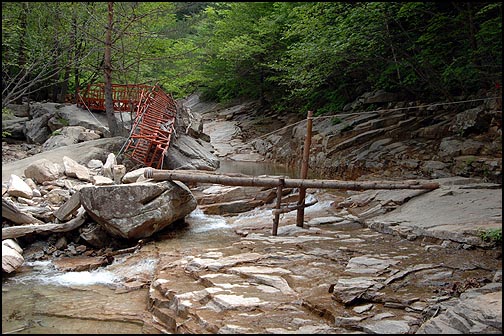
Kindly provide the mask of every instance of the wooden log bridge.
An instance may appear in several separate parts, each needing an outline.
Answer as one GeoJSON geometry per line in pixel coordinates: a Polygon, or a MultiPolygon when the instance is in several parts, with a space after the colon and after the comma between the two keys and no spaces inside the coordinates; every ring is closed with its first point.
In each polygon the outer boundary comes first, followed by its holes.
{"type": "Polygon", "coordinates": [[[276,236],[280,213],[312,205],[304,203],[285,211],[280,210],[281,188],[298,188],[302,189],[311,188],[331,189],[354,190],[359,191],[373,189],[422,189],[433,190],[438,188],[440,184],[433,182],[424,182],[413,180],[404,181],[400,182],[396,181],[352,181],[330,180],[306,179],[290,179],[282,177],[264,177],[240,175],[236,176],[221,174],[210,173],[202,171],[164,170],[148,168],[144,171],[144,177],[157,181],[168,180],[175,180],[183,182],[198,183],[209,183],[233,186],[277,187],[277,201],[272,234],[276,236]]]}

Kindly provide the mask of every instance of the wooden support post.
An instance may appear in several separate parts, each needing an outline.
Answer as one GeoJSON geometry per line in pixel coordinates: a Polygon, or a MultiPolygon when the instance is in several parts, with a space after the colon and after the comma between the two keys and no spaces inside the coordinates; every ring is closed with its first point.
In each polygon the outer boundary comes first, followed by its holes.
{"type": "MultiPolygon", "coordinates": [[[[313,111],[308,111],[307,120],[307,127],[305,140],[303,149],[303,153],[301,170],[301,174],[300,179],[306,179],[307,177],[308,167],[310,147],[311,143],[312,131],[312,121],[313,111]]],[[[305,202],[306,188],[301,187],[299,191],[299,196],[298,205],[299,207],[297,211],[297,220],[296,225],[299,227],[303,227],[304,217],[304,207],[300,206],[305,202]]]]}
{"type": "Polygon", "coordinates": [[[303,208],[309,207],[319,202],[317,201],[319,200],[315,200],[308,203],[302,204],[300,205],[296,204],[292,206],[282,207],[284,208],[274,209],[272,210],[272,214],[275,215],[290,212],[298,209],[301,207],[305,207],[303,208]]]}
{"type": "MultiPolygon", "coordinates": [[[[282,195],[282,191],[284,183],[285,183],[284,178],[279,178],[279,183],[277,187],[277,198],[276,209],[280,210],[282,195]]],[[[279,222],[280,213],[275,213],[273,221],[272,234],[274,236],[276,236],[279,222]]]]}

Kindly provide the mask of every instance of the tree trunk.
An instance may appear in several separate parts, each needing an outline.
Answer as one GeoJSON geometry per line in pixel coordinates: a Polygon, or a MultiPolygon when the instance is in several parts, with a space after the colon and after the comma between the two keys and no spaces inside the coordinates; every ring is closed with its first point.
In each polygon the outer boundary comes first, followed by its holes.
{"type": "Polygon", "coordinates": [[[118,124],[114,114],[113,98],[112,91],[112,75],[111,54],[112,40],[113,18],[113,2],[108,2],[108,24],[106,32],[105,42],[104,63],[105,89],[104,89],[106,114],[110,133],[111,137],[120,135],[118,124]]]}
{"type": "Polygon", "coordinates": [[[468,26],[468,31],[469,39],[472,51],[471,58],[472,61],[474,65],[479,66],[480,64],[477,54],[478,46],[476,38],[476,31],[477,31],[474,20],[473,9],[471,2],[467,2],[467,14],[468,18],[467,22],[468,26]]]}
{"type": "MultiPolygon", "coordinates": [[[[22,8],[20,16],[20,36],[19,40],[18,61],[19,71],[22,72],[27,71],[25,70],[26,60],[26,51],[25,53],[26,48],[25,44],[26,40],[27,20],[28,2],[22,2],[22,8]]],[[[22,104],[22,96],[20,95],[18,99],[14,102],[17,104],[22,104]]],[[[21,79],[24,76],[20,76],[21,79]]]]}
{"type": "Polygon", "coordinates": [[[41,233],[43,234],[59,232],[66,232],[71,231],[79,227],[85,223],[86,219],[86,213],[85,209],[81,206],[75,218],[72,219],[67,222],[63,223],[32,224],[12,227],[2,228],[2,239],[11,239],[33,234],[36,233],[41,233]]]}
{"type": "MultiPolygon", "coordinates": [[[[76,10],[72,9],[72,24],[75,26],[71,29],[69,38],[70,40],[70,50],[68,50],[68,59],[66,63],[65,68],[63,79],[61,86],[61,98],[63,103],[67,102],[66,101],[66,97],[68,93],[70,74],[72,69],[71,68],[72,63],[74,63],[76,59],[75,57],[76,55],[76,37],[75,32],[76,34],[75,23],[75,11],[76,10]]],[[[72,4],[73,9],[74,4],[72,4]]]]}
{"type": "Polygon", "coordinates": [[[82,38],[80,35],[78,39],[77,28],[77,10],[74,2],[73,7],[72,17],[73,27],[73,34],[76,45],[74,49],[74,86],[75,84],[74,92],[73,103],[77,104],[79,102],[79,98],[80,76],[79,78],[80,60],[79,62],[82,45],[82,38]],[[77,39],[80,40],[79,41],[77,46],[77,39]]]}

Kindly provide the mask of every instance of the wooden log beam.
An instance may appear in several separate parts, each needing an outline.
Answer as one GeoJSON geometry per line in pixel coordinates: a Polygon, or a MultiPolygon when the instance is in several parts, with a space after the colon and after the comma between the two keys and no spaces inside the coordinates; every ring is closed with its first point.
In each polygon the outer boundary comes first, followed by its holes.
{"type": "Polygon", "coordinates": [[[272,210],[272,214],[276,216],[281,214],[284,213],[290,212],[296,210],[297,210],[300,208],[305,208],[313,205],[317,203],[319,201],[315,200],[314,201],[302,204],[297,204],[290,206],[289,206],[282,208],[277,208],[272,210]]]}
{"type": "Polygon", "coordinates": [[[16,207],[14,203],[3,198],[2,199],[2,217],[7,219],[17,224],[44,224],[44,222],[36,218],[29,213],[24,213],[16,207]]]}
{"type": "MultiPolygon", "coordinates": [[[[234,186],[276,187],[282,184],[280,178],[270,177],[244,176],[228,176],[212,174],[202,172],[194,173],[188,173],[182,170],[163,170],[148,168],[144,172],[144,176],[156,181],[169,180],[176,180],[184,182],[201,183],[210,183],[234,186]]],[[[424,189],[433,190],[439,188],[439,183],[431,182],[423,182],[414,180],[400,181],[352,181],[330,180],[302,179],[283,179],[284,183],[282,188],[311,188],[332,189],[355,190],[384,189],[424,189]]]]}
{"type": "Polygon", "coordinates": [[[58,224],[56,223],[39,224],[41,225],[33,224],[25,225],[2,228],[2,239],[15,238],[21,237],[30,234],[50,233],[59,232],[67,232],[75,229],[81,226],[85,222],[86,216],[86,212],[82,206],[77,213],[76,217],[65,223],[58,224]]]}

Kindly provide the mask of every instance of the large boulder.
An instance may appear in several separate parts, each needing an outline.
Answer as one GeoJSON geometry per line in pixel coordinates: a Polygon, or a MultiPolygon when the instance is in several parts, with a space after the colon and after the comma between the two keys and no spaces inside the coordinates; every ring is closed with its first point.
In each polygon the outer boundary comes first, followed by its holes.
{"type": "Polygon", "coordinates": [[[108,186],[92,186],[80,188],[80,195],[81,203],[91,218],[101,225],[111,235],[127,239],[138,239],[147,237],[167,227],[176,221],[183,218],[197,208],[196,200],[189,189],[182,182],[164,181],[156,183],[148,182],[108,186]]]}
{"type": "Polygon", "coordinates": [[[67,126],[69,127],[64,127],[58,130],[58,133],[54,133],[51,137],[44,142],[42,146],[43,150],[50,150],[55,148],[69,145],[79,143],[78,139],[81,133],[85,132],[86,128],[82,126],[67,126]]]}
{"type": "Polygon", "coordinates": [[[31,119],[25,123],[25,131],[26,139],[28,143],[32,143],[43,144],[50,136],[50,130],[47,125],[48,125],[48,120],[52,118],[55,112],[46,109],[40,104],[35,104],[33,109],[30,112],[31,119]]]}
{"type": "Polygon", "coordinates": [[[186,101],[179,102],[177,108],[177,117],[175,123],[175,132],[169,150],[166,152],[164,160],[164,168],[169,169],[179,169],[216,170],[219,166],[219,161],[210,142],[210,137],[203,132],[203,119],[200,113],[192,109],[193,105],[200,99],[198,98],[190,103],[186,101]]]}
{"type": "Polygon", "coordinates": [[[2,116],[2,133],[4,133],[6,137],[14,139],[24,140],[26,139],[25,132],[25,125],[28,120],[28,117],[6,116],[2,116]]]}
{"type": "Polygon", "coordinates": [[[203,140],[194,138],[181,133],[171,145],[165,156],[165,164],[167,169],[192,169],[213,171],[219,167],[219,160],[215,154],[211,152],[212,149],[210,143],[206,142],[203,140]]]}
{"type": "Polygon", "coordinates": [[[33,162],[24,170],[24,174],[27,178],[31,178],[37,182],[41,184],[44,182],[54,180],[58,178],[60,174],[60,171],[57,165],[51,161],[45,158],[43,158],[33,162]]]}

